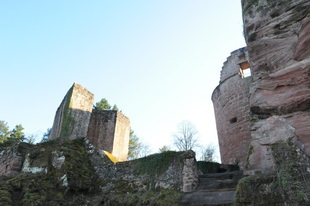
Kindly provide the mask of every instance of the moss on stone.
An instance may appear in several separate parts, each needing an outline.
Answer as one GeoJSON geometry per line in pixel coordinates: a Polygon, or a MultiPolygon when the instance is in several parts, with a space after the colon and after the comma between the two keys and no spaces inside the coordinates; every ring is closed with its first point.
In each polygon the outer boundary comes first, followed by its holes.
{"type": "Polygon", "coordinates": [[[71,104],[71,99],[73,91],[73,87],[75,86],[72,86],[70,90],[68,92],[65,98],[65,102],[63,114],[63,117],[61,131],[61,136],[63,137],[67,137],[69,135],[71,126],[74,122],[74,118],[72,117],[71,110],[72,105],[71,104]]]}
{"type": "Polygon", "coordinates": [[[251,8],[256,7],[257,7],[260,0],[241,0],[241,4],[243,9],[243,13],[247,13],[251,8]]]}
{"type": "Polygon", "coordinates": [[[203,173],[204,174],[213,173],[217,173],[220,168],[220,164],[219,163],[211,162],[202,161],[198,161],[197,164],[197,169],[203,173]]]}
{"type": "Polygon", "coordinates": [[[8,206],[12,205],[11,194],[8,190],[0,190],[0,205],[3,206],[8,206]]]}
{"type": "Polygon", "coordinates": [[[156,176],[154,175],[159,175],[166,171],[173,161],[181,161],[180,156],[181,152],[169,151],[160,153],[150,155],[146,157],[138,159],[133,161],[134,165],[134,170],[135,174],[139,175],[146,174],[152,177],[156,176]]]}
{"type": "Polygon", "coordinates": [[[237,187],[237,191],[236,195],[235,204],[236,206],[241,205],[278,205],[282,203],[282,198],[280,194],[276,191],[276,188],[272,187],[272,183],[276,177],[275,175],[254,175],[256,176],[252,176],[246,177],[240,180],[237,187]]]}
{"type": "MultiPolygon", "coordinates": [[[[21,173],[13,177],[0,177],[0,205],[54,205],[103,205],[107,206],[118,205],[132,205],[136,206],[143,205],[164,205],[168,206],[179,205],[180,199],[183,193],[172,189],[150,190],[150,181],[146,180],[138,183],[134,180],[118,179],[108,179],[100,180],[96,174],[90,161],[90,157],[85,146],[83,139],[69,140],[62,141],[59,139],[31,146],[26,152],[29,156],[31,162],[30,167],[34,165],[40,167],[46,165],[48,173],[42,172],[34,174],[30,173],[21,173]],[[53,157],[55,153],[65,157],[65,160],[59,169],[53,166],[53,157]],[[67,179],[67,186],[63,180],[64,175],[67,179]]],[[[142,174],[147,173],[153,175],[157,175],[163,172],[168,168],[172,161],[177,161],[185,158],[177,152],[167,152],[125,163],[136,166],[136,172],[142,174]],[[150,169],[145,167],[151,167],[150,169]]]]}
{"type": "Polygon", "coordinates": [[[244,168],[247,169],[249,168],[250,164],[250,157],[253,153],[254,152],[254,148],[253,145],[249,145],[248,152],[247,153],[246,160],[244,168]]]}
{"type": "Polygon", "coordinates": [[[197,164],[197,169],[204,174],[216,173],[227,172],[239,171],[240,169],[238,165],[239,164],[221,164],[214,162],[198,161],[197,164]]]}
{"type": "Polygon", "coordinates": [[[98,177],[95,172],[94,168],[93,168],[89,159],[89,155],[87,152],[82,139],[78,139],[70,141],[66,141],[63,148],[67,148],[63,152],[65,156],[69,161],[65,161],[64,169],[65,169],[68,180],[68,184],[70,189],[76,191],[94,191],[98,190],[98,180],[97,182],[98,177]]]}
{"type": "MultiPolygon", "coordinates": [[[[89,196],[100,193],[98,178],[90,162],[87,151],[82,139],[77,140],[57,141],[55,140],[46,142],[32,146],[27,152],[31,162],[30,166],[47,167],[48,173],[42,172],[34,174],[30,173],[21,173],[13,177],[0,177],[0,183],[0,205],[6,205],[6,201],[10,205],[71,205],[66,203],[73,201],[71,199],[79,199],[85,195],[89,196]],[[60,169],[54,168],[52,164],[52,152],[55,152],[56,150],[65,156],[65,160],[60,169]],[[65,176],[67,177],[68,183],[66,186],[61,178],[65,176]]],[[[83,204],[77,203],[74,205],[82,205],[88,201],[89,201],[89,197],[80,199],[86,200],[83,204]]]]}
{"type": "MultiPolygon", "coordinates": [[[[280,187],[282,191],[283,195],[288,201],[293,202],[309,202],[310,192],[310,188],[309,183],[310,177],[307,166],[306,168],[304,163],[303,165],[301,162],[304,158],[301,150],[297,148],[290,142],[281,143],[275,144],[271,146],[273,156],[274,156],[278,168],[277,175],[277,181],[273,183],[276,187],[280,187]]],[[[305,161],[309,164],[309,160],[305,161]]]]}
{"type": "Polygon", "coordinates": [[[163,189],[159,191],[149,190],[141,190],[131,182],[125,180],[118,184],[114,182],[112,187],[108,190],[104,190],[101,196],[101,205],[106,206],[116,205],[137,206],[142,206],[146,205],[151,206],[175,206],[180,205],[180,201],[183,193],[175,190],[169,189],[163,189]],[[129,184],[132,188],[127,188],[129,184]]]}
{"type": "Polygon", "coordinates": [[[309,196],[310,198],[310,184],[309,186],[310,175],[307,169],[307,165],[309,165],[309,158],[304,155],[302,151],[297,148],[290,142],[286,142],[282,143],[278,143],[271,146],[272,154],[276,163],[277,169],[273,174],[263,174],[246,177],[240,180],[237,187],[237,191],[235,205],[307,205],[310,203],[309,196]]]}

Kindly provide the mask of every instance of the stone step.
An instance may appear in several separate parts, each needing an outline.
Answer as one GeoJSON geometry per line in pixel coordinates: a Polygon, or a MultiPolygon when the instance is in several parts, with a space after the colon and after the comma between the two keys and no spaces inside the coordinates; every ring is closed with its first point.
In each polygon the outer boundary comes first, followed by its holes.
{"type": "Polygon", "coordinates": [[[196,189],[198,190],[203,189],[215,189],[234,188],[237,186],[238,182],[242,177],[242,172],[238,171],[236,171],[234,172],[217,173],[209,174],[199,175],[199,183],[196,189]]]}
{"type": "Polygon", "coordinates": [[[200,181],[196,189],[196,190],[213,189],[211,190],[219,189],[223,189],[227,188],[232,189],[237,187],[238,181],[231,179],[222,179],[218,180],[209,178],[205,178],[201,179],[200,177],[199,181],[200,181]]]}
{"type": "Polygon", "coordinates": [[[241,179],[243,175],[244,174],[240,171],[235,171],[231,172],[218,173],[214,173],[199,175],[199,178],[205,178],[222,179],[241,179]]]}
{"type": "Polygon", "coordinates": [[[182,199],[181,204],[183,206],[210,206],[215,205],[228,206],[233,205],[233,203],[235,196],[235,190],[231,189],[232,190],[226,189],[222,189],[224,190],[209,191],[211,190],[199,190],[194,192],[188,193],[185,194],[182,199]]]}

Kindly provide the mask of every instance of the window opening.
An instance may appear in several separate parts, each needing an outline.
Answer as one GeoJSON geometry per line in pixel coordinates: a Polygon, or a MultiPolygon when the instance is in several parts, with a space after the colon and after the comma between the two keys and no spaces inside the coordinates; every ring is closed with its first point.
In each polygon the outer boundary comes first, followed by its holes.
{"type": "Polygon", "coordinates": [[[240,78],[245,78],[251,76],[250,64],[246,61],[244,62],[243,62],[239,64],[240,68],[239,75],[242,77],[240,78]]]}

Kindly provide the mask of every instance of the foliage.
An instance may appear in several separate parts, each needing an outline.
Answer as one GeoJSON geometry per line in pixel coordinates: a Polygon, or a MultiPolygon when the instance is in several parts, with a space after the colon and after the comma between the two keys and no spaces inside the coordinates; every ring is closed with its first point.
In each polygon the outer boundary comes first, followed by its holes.
{"type": "Polygon", "coordinates": [[[118,111],[119,110],[116,104],[114,104],[112,108],[112,110],[117,110],[118,111]]]}
{"type": "Polygon", "coordinates": [[[12,130],[10,134],[10,138],[11,138],[18,141],[23,141],[25,138],[24,132],[23,131],[24,129],[20,123],[18,126],[17,124],[13,130],[12,130]]]}
{"type": "Polygon", "coordinates": [[[119,110],[116,104],[113,105],[113,107],[110,105],[107,99],[103,98],[104,99],[100,99],[102,100],[98,102],[93,106],[93,109],[98,110],[119,110]]]}
{"type": "Polygon", "coordinates": [[[191,150],[197,146],[198,139],[197,134],[198,133],[194,125],[189,121],[182,121],[182,122],[178,124],[178,132],[173,135],[174,139],[174,144],[178,149],[180,151],[184,151],[191,150]]]}
{"type": "Polygon", "coordinates": [[[129,142],[128,155],[128,159],[130,160],[135,159],[139,157],[139,153],[142,146],[142,144],[139,139],[139,138],[136,134],[135,135],[133,130],[131,130],[130,133],[129,142]]]}
{"type": "Polygon", "coordinates": [[[51,133],[51,128],[46,129],[48,130],[43,134],[42,140],[41,138],[41,143],[44,142],[48,141],[49,136],[51,133]]]}
{"type": "Polygon", "coordinates": [[[16,142],[20,142],[24,140],[25,140],[25,135],[23,131],[24,129],[21,124],[16,125],[14,128],[15,129],[10,130],[6,122],[4,121],[0,121],[0,143],[3,143],[9,140],[12,141],[16,142]]]}
{"type": "Polygon", "coordinates": [[[170,151],[170,147],[166,145],[165,145],[161,148],[159,148],[159,151],[160,153],[170,151]]]}
{"type": "Polygon", "coordinates": [[[6,122],[4,121],[0,121],[0,143],[2,143],[6,141],[9,137],[10,135],[9,128],[6,122]]]}
{"type": "Polygon", "coordinates": [[[134,132],[132,129],[130,132],[129,142],[128,155],[128,160],[132,160],[140,157],[144,157],[148,155],[150,152],[149,146],[141,142],[139,138],[134,132]]]}
{"type": "Polygon", "coordinates": [[[29,136],[24,139],[24,141],[30,144],[34,144],[36,137],[36,136],[32,134],[32,135],[29,136]]]}
{"type": "Polygon", "coordinates": [[[271,151],[276,164],[277,170],[272,174],[264,174],[251,176],[241,179],[237,187],[236,200],[235,205],[309,205],[310,201],[310,188],[309,183],[310,179],[310,175],[307,170],[310,159],[299,149],[294,146],[292,142],[286,142],[282,143],[278,143],[271,146],[271,151]]]}

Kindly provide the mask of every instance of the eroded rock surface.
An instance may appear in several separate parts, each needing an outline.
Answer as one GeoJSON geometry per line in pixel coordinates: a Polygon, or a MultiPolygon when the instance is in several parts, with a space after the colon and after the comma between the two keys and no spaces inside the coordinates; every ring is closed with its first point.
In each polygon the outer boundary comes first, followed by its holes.
{"type": "Polygon", "coordinates": [[[250,105],[252,116],[256,120],[251,127],[251,137],[256,143],[252,142],[254,149],[252,157],[253,165],[260,165],[253,160],[258,158],[258,152],[269,157],[268,150],[262,147],[267,147],[282,139],[296,137],[300,142],[299,147],[304,150],[307,155],[310,155],[310,139],[308,138],[310,133],[310,59],[309,38],[310,28],[309,23],[310,1],[284,1],[280,2],[272,1],[255,1],[255,3],[244,0],[243,5],[244,30],[248,49],[253,77],[253,82],[251,85],[250,105]],[[285,122],[285,126],[279,123],[279,121],[285,122]],[[256,145],[261,145],[260,150],[256,145]],[[270,121],[276,118],[278,121],[270,121]],[[258,141],[257,138],[264,138],[258,141]]]}

